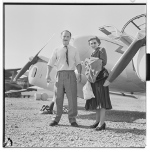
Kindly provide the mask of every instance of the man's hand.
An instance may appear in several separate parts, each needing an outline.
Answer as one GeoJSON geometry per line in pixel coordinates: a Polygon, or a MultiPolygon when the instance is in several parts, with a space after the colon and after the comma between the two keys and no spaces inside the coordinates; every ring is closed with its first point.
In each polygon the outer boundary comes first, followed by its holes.
{"type": "Polygon", "coordinates": [[[50,75],[46,75],[47,84],[48,83],[52,82],[51,81],[51,79],[50,75]]]}
{"type": "Polygon", "coordinates": [[[82,80],[82,75],[80,74],[78,74],[77,80],[79,84],[82,80]]]}
{"type": "Polygon", "coordinates": [[[77,79],[78,83],[80,83],[82,78],[81,71],[82,73],[82,68],[81,64],[78,64],[77,66],[78,76],[77,74],[77,79]]]}

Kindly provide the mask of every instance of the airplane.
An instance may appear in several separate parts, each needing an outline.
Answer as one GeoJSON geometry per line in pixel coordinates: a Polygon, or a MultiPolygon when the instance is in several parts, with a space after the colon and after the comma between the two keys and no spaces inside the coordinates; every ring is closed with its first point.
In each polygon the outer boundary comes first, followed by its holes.
{"type": "MultiPolygon", "coordinates": [[[[107,64],[105,67],[110,74],[106,82],[105,86],[109,86],[109,90],[115,92],[120,92],[124,95],[126,93],[134,94],[135,93],[146,93],[146,36],[144,31],[146,27],[146,14],[141,14],[134,17],[129,20],[123,27],[120,32],[115,26],[106,25],[99,27],[99,31],[107,36],[102,36],[96,35],[101,41],[101,47],[105,47],[107,54],[107,64]],[[142,30],[142,35],[141,33],[142,30]]],[[[49,59],[43,56],[38,56],[41,51],[47,44],[32,58],[31,60],[24,66],[16,76],[13,81],[15,81],[21,76],[29,69],[29,76],[28,74],[29,83],[36,86],[52,91],[54,91],[55,78],[57,71],[55,65],[51,72],[51,76],[52,82],[48,85],[46,80],[47,64],[49,59]]],[[[76,36],[72,42],[72,45],[78,49],[81,61],[83,61],[91,56],[92,50],[89,46],[88,43],[89,38],[93,37],[93,35],[84,35],[82,36],[76,36]]],[[[82,66],[82,81],[77,83],[77,95],[79,98],[83,98],[83,90],[82,92],[83,87],[87,81],[85,74],[85,68],[86,67],[82,66]]],[[[77,70],[75,70],[76,76],[77,74],[77,70]]]]}
{"type": "Polygon", "coordinates": [[[5,74],[4,73],[5,77],[5,96],[8,97],[19,97],[21,96],[21,92],[32,91],[37,91],[37,89],[31,87],[34,85],[29,84],[28,79],[28,75],[27,71],[24,75],[26,76],[22,78],[19,78],[15,83],[13,80],[17,73],[19,72],[16,72],[22,68],[16,68],[14,69],[7,69],[3,70],[6,72],[4,72],[5,74]]]}

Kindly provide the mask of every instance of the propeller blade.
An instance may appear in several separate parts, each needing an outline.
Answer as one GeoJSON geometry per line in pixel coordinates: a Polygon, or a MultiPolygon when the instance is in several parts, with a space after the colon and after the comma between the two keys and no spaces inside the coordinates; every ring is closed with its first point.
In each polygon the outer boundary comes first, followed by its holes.
{"type": "Polygon", "coordinates": [[[132,59],[137,52],[141,46],[145,45],[146,41],[146,37],[142,38],[144,39],[137,40],[137,39],[133,41],[133,42],[126,51],[121,57],[111,71],[110,75],[109,76],[104,84],[104,86],[107,86],[117,78],[120,74],[126,67],[132,59]]]}
{"type": "Polygon", "coordinates": [[[32,61],[34,60],[30,61],[20,70],[20,71],[15,77],[13,81],[15,81],[23,75],[29,68],[32,64],[33,62],[32,61]]]}
{"type": "Polygon", "coordinates": [[[38,55],[44,48],[49,42],[55,34],[54,33],[46,43],[40,50],[33,58],[33,59],[26,64],[15,77],[13,81],[15,81],[20,77],[28,70],[31,65],[36,63],[38,59],[38,55]]]}

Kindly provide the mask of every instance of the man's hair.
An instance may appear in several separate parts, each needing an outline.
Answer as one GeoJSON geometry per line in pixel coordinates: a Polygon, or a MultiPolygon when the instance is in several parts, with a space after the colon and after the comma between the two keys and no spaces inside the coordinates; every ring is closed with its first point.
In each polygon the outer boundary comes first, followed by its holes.
{"type": "Polygon", "coordinates": [[[70,38],[71,36],[71,32],[67,30],[65,30],[61,32],[61,36],[64,32],[69,32],[70,34],[70,38]]]}
{"type": "Polygon", "coordinates": [[[96,36],[94,37],[93,37],[88,40],[89,43],[89,45],[91,40],[96,40],[100,46],[101,42],[100,39],[96,36]]]}

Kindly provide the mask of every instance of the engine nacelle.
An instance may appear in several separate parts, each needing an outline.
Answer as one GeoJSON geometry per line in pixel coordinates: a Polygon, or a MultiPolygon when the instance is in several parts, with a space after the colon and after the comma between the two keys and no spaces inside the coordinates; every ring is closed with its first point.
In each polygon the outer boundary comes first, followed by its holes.
{"type": "Polygon", "coordinates": [[[146,46],[142,46],[144,47],[141,47],[134,57],[133,60],[134,67],[136,72],[138,76],[141,80],[141,81],[145,82],[146,80],[146,46]]]}

